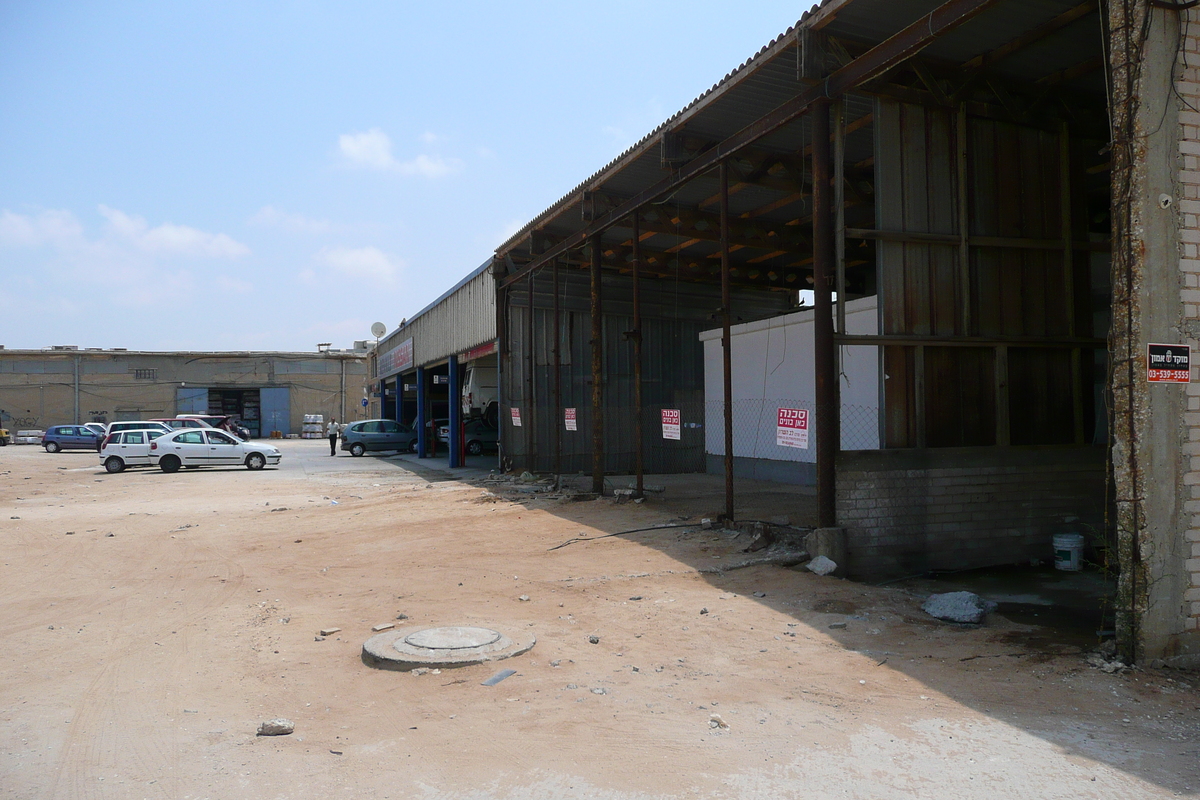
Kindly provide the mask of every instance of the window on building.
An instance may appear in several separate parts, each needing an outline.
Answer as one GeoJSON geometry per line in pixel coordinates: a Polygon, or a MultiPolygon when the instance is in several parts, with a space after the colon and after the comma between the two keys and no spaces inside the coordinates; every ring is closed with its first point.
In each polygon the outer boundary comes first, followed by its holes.
{"type": "Polygon", "coordinates": [[[157,369],[134,369],[134,376],[136,380],[157,380],[157,369]]]}

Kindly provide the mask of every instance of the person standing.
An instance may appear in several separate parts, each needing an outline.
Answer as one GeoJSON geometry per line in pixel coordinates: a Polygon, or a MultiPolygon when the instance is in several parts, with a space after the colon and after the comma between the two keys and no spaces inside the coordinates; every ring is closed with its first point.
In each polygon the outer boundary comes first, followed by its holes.
{"type": "Polygon", "coordinates": [[[336,445],[338,437],[340,431],[340,427],[334,418],[331,419],[327,427],[327,434],[329,439],[330,449],[330,456],[336,456],[336,445]]]}

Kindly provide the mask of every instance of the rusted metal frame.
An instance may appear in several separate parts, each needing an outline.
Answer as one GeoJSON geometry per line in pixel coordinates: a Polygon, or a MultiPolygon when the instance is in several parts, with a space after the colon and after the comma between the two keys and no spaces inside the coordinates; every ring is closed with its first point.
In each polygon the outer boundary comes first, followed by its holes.
{"type": "Polygon", "coordinates": [[[559,258],[554,258],[552,265],[553,289],[553,366],[554,372],[553,395],[554,410],[551,420],[554,433],[554,467],[556,488],[561,488],[562,461],[562,431],[564,422],[561,387],[561,338],[560,267],[559,258]]]}
{"type": "MultiPolygon", "coordinates": [[[[893,231],[858,228],[846,228],[846,237],[852,239],[867,239],[907,243],[960,245],[961,237],[956,234],[943,234],[919,232],[893,231]]],[[[1062,239],[1041,239],[1012,237],[968,236],[969,247],[981,247],[1061,251],[1063,247],[1062,239]]],[[[1072,250],[1095,252],[1108,252],[1110,245],[1103,242],[1092,242],[1079,240],[1071,243],[1072,250]]]]}
{"type": "Polygon", "coordinates": [[[595,233],[590,240],[590,250],[591,352],[592,392],[593,492],[603,496],[604,489],[605,457],[604,451],[603,362],[602,276],[601,271],[601,234],[595,233]]]}
{"type": "Polygon", "coordinates": [[[537,472],[536,449],[536,438],[535,397],[536,389],[535,368],[536,350],[534,340],[534,284],[535,272],[530,272],[527,278],[526,339],[526,393],[525,398],[526,412],[524,421],[526,446],[526,468],[532,472],[537,472]]]}
{"type": "MultiPolygon", "coordinates": [[[[832,103],[833,123],[833,201],[835,212],[835,226],[836,304],[836,333],[846,334],[846,317],[845,296],[846,290],[845,227],[845,171],[844,167],[846,126],[844,118],[845,103],[840,98],[832,103]]],[[[837,371],[841,372],[839,362],[837,371]]],[[[841,353],[837,352],[839,360],[841,353]]]]}
{"type": "Polygon", "coordinates": [[[552,247],[505,279],[507,286],[555,256],[577,247],[627,217],[634,211],[708,172],[725,159],[798,118],[817,100],[835,98],[853,89],[859,84],[878,77],[919,52],[941,36],[954,30],[1002,0],[950,0],[833,73],[818,85],[810,87],[691,161],[670,175],[634,195],[621,204],[552,247]]]}
{"type": "Polygon", "coordinates": [[[833,239],[832,172],[830,145],[830,103],[826,100],[818,100],[810,111],[812,139],[813,274],[814,312],[814,364],[818,527],[836,527],[836,455],[840,447],[840,410],[838,400],[838,377],[836,363],[836,349],[831,298],[831,284],[835,272],[833,239]]]}
{"type": "Polygon", "coordinates": [[[508,370],[505,366],[506,349],[510,346],[510,338],[507,334],[507,303],[508,291],[501,286],[498,273],[505,268],[498,261],[494,261],[496,326],[497,346],[497,469],[504,470],[504,456],[508,449],[507,443],[510,433],[510,426],[504,424],[502,416],[505,399],[504,383],[508,370]]]}
{"type": "Polygon", "coordinates": [[[734,511],[732,389],[731,320],[731,297],[728,232],[729,199],[728,188],[728,165],[722,161],[719,166],[720,200],[722,331],[724,452],[725,519],[731,522],[734,518],[734,511]]]}
{"type": "Polygon", "coordinates": [[[923,336],[898,334],[835,334],[837,344],[849,346],[933,346],[941,347],[956,346],[977,348],[982,347],[1008,346],[1012,347],[1060,349],[1082,348],[1105,349],[1108,343],[1106,339],[1089,337],[1067,337],[1045,338],[1021,337],[967,337],[932,335],[923,336]]]}
{"type": "Polygon", "coordinates": [[[1009,378],[1008,360],[1009,350],[1008,345],[996,345],[994,361],[995,385],[995,427],[996,445],[1001,446],[1007,446],[1011,444],[1011,432],[1009,378]]]}
{"type": "Polygon", "coordinates": [[[634,419],[635,451],[635,498],[644,497],[644,460],[642,370],[642,327],[640,285],[641,269],[640,226],[639,213],[635,211],[631,217],[633,258],[632,265],[632,282],[633,326],[632,337],[634,353],[634,402],[635,406],[634,419]]]}
{"type": "Polygon", "coordinates": [[[971,331],[971,307],[972,301],[970,259],[970,229],[968,178],[968,123],[966,105],[960,103],[957,118],[957,202],[959,237],[958,249],[959,261],[959,294],[961,335],[969,335],[971,331]]]}

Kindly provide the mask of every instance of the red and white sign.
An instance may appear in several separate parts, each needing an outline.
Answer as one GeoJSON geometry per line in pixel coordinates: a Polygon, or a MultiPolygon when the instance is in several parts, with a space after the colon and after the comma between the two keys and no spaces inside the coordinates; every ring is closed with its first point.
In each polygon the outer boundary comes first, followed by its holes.
{"type": "Polygon", "coordinates": [[[809,413],[807,409],[779,408],[777,422],[777,438],[776,442],[778,446],[793,447],[807,449],[809,434],[809,413]]]}
{"type": "Polygon", "coordinates": [[[670,440],[681,440],[681,423],[680,410],[676,409],[662,409],[661,413],[662,423],[663,438],[670,440]]]}
{"type": "Polygon", "coordinates": [[[521,427],[522,423],[519,408],[515,407],[511,407],[510,410],[511,415],[512,423],[515,427],[521,427]]]}
{"type": "Polygon", "coordinates": [[[497,352],[497,342],[493,341],[479,346],[467,351],[460,356],[460,360],[465,361],[471,361],[497,352]]]}
{"type": "Polygon", "coordinates": [[[378,376],[387,377],[397,372],[403,371],[411,368],[413,364],[413,339],[409,338],[401,343],[396,347],[378,356],[377,363],[378,376]]]}
{"type": "Polygon", "coordinates": [[[1191,379],[1190,360],[1190,347],[1186,344],[1171,345],[1161,344],[1149,344],[1147,359],[1147,382],[1189,383],[1191,379]]]}
{"type": "Polygon", "coordinates": [[[577,430],[577,408],[565,408],[564,411],[565,416],[564,418],[566,430],[573,431],[577,430]]]}

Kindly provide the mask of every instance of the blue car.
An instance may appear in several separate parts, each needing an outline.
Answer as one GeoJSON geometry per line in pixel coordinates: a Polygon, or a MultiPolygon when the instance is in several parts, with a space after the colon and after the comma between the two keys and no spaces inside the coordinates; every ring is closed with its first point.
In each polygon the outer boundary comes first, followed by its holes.
{"type": "Polygon", "coordinates": [[[87,427],[80,425],[58,425],[47,429],[43,436],[41,444],[48,453],[55,453],[66,449],[89,450],[98,451],[102,437],[87,427]]]}

